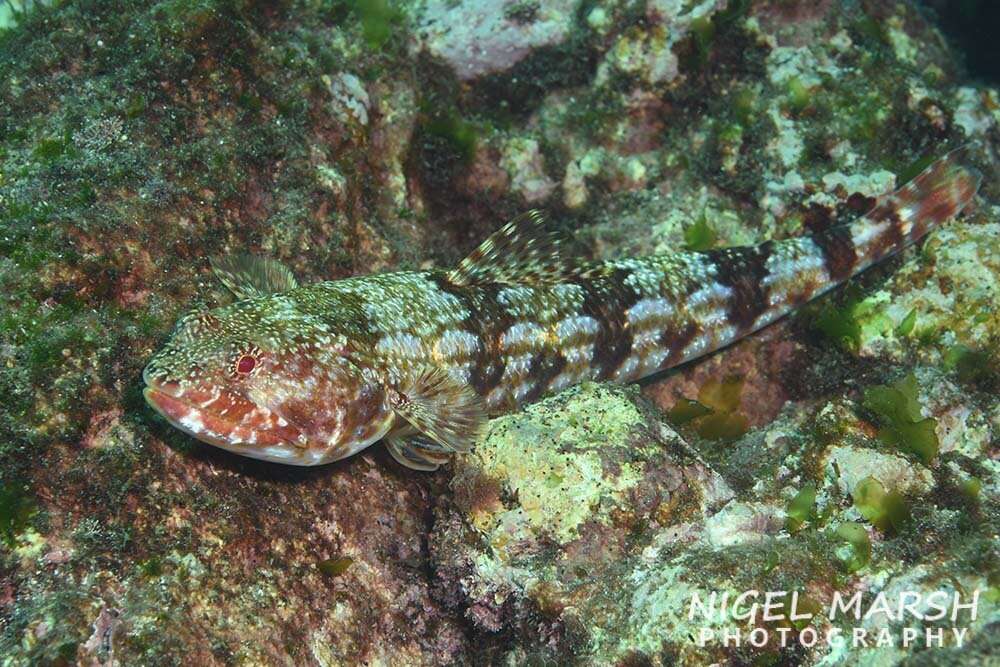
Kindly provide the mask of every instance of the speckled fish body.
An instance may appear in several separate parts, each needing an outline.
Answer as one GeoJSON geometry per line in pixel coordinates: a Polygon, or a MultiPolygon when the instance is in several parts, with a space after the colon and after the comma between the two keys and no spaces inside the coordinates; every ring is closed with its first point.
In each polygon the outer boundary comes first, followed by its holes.
{"type": "Polygon", "coordinates": [[[284,267],[271,261],[242,258],[217,262],[214,269],[241,300],[228,306],[182,319],[168,345],[152,359],[144,374],[147,401],[176,426],[202,440],[248,456],[304,466],[344,458],[383,438],[398,461],[416,469],[433,469],[455,452],[467,451],[488,418],[585,380],[631,382],[711,352],[755,331],[916,240],[963,209],[976,193],[980,175],[962,164],[960,150],[937,161],[907,185],[881,199],[865,217],[809,236],[742,247],[581,264],[559,258],[558,243],[541,233],[533,215],[524,216],[502,228],[452,271],[401,272],[358,277],[299,287],[284,267]]]}

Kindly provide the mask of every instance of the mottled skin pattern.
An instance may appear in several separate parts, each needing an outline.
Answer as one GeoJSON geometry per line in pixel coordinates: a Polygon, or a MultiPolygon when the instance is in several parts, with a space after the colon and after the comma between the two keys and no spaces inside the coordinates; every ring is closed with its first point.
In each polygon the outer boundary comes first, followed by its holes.
{"type": "Polygon", "coordinates": [[[525,216],[503,228],[452,271],[403,272],[366,276],[300,287],[282,266],[265,260],[232,261],[215,266],[224,282],[242,299],[231,305],[182,319],[167,347],[155,356],[144,373],[148,401],[178,428],[204,441],[248,456],[307,466],[346,457],[383,438],[399,461],[417,469],[433,469],[454,451],[468,451],[485,419],[587,379],[627,383],[703,355],[753,332],[925,235],[929,230],[959,213],[977,192],[979,175],[962,164],[960,149],[937,161],[909,184],[880,200],[866,217],[810,236],[758,245],[579,265],[559,258],[558,243],[541,233],[534,215],[525,216]]]}

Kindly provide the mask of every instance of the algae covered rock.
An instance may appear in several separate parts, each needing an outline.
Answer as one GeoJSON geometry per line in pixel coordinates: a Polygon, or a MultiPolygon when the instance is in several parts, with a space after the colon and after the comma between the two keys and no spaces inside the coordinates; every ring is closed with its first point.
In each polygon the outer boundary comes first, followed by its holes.
{"type": "Polygon", "coordinates": [[[849,447],[832,447],[829,453],[829,464],[836,473],[841,493],[848,495],[865,478],[872,477],[885,486],[897,489],[903,493],[923,494],[929,491],[933,484],[933,476],[931,472],[919,464],[907,460],[901,457],[876,451],[849,447]]]}
{"type": "Polygon", "coordinates": [[[575,650],[611,657],[617,655],[615,628],[626,619],[635,570],[644,549],[655,541],[692,541],[706,520],[733,495],[724,481],[688,450],[683,440],[638,398],[636,391],[587,383],[534,405],[517,414],[493,420],[487,433],[471,455],[457,462],[451,484],[455,500],[442,510],[432,540],[437,572],[456,599],[465,599],[467,617],[484,630],[499,630],[517,623],[521,632],[568,637],[575,650]]]}
{"type": "Polygon", "coordinates": [[[431,0],[424,9],[418,28],[426,49],[449,64],[460,81],[474,79],[486,74],[504,72],[539,48],[558,45],[567,37],[573,25],[577,0],[532,0],[511,2],[507,0],[466,0],[462,3],[443,0],[431,0]]]}

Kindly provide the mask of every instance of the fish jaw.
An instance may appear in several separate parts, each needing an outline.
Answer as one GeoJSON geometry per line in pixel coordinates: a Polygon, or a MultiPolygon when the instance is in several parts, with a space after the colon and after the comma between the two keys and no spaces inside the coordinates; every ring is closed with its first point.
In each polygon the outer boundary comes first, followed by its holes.
{"type": "Polygon", "coordinates": [[[245,399],[230,392],[181,391],[174,386],[150,384],[142,390],[147,403],[177,429],[203,442],[243,456],[290,465],[308,466],[322,464],[341,457],[332,454],[327,447],[312,447],[300,429],[280,417],[258,407],[245,399]],[[222,414],[223,410],[233,413],[233,418],[222,414]],[[220,411],[208,409],[208,404],[220,411]]]}

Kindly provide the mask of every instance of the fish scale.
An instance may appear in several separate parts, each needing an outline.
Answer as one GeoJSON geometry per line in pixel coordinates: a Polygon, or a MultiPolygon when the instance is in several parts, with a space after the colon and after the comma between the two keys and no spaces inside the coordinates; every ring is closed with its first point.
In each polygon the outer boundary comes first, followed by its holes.
{"type": "Polygon", "coordinates": [[[452,271],[397,272],[298,286],[290,271],[273,261],[250,258],[220,259],[212,265],[225,284],[240,298],[235,304],[183,319],[170,342],[150,363],[145,372],[147,400],[178,427],[200,439],[248,456],[305,465],[343,458],[383,438],[398,461],[416,469],[431,469],[472,445],[488,416],[514,410],[548,393],[588,380],[631,382],[707,354],[757,330],[924,236],[929,230],[959,213],[976,194],[980,179],[960,148],[934,163],[907,185],[879,200],[866,216],[808,236],[741,247],[594,262],[577,262],[564,259],[559,238],[544,231],[544,221],[533,211],[505,225],[452,271]],[[213,412],[220,407],[241,415],[241,421],[227,427],[226,414],[213,412]]]}

